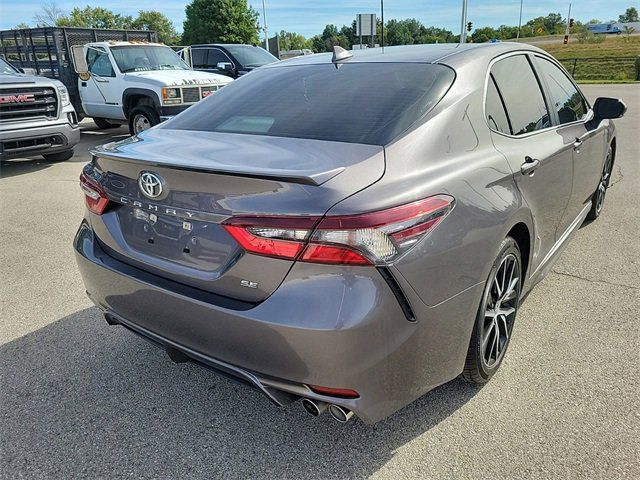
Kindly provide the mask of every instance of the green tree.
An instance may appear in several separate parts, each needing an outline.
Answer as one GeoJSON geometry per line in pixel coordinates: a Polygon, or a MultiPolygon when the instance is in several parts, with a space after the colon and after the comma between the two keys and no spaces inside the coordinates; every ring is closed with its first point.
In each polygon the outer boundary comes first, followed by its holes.
{"type": "Polygon", "coordinates": [[[471,34],[471,38],[474,43],[483,43],[488,42],[493,39],[500,38],[499,33],[497,30],[491,27],[483,27],[477,29],[471,34]]]}
{"type": "Polygon", "coordinates": [[[639,17],[637,9],[635,7],[631,7],[626,9],[625,14],[619,16],[618,22],[622,23],[637,22],[639,21],[639,17]]]}
{"type": "Polygon", "coordinates": [[[278,34],[279,40],[280,50],[287,50],[308,49],[312,49],[312,44],[311,40],[307,39],[303,36],[299,34],[292,32],[288,32],[283,30],[278,34]]]}
{"type": "Polygon", "coordinates": [[[157,11],[143,11],[139,11],[138,15],[132,23],[132,28],[140,30],[147,30],[154,31],[157,33],[159,41],[166,44],[176,44],[179,37],[171,21],[163,14],[157,11]]]}
{"type": "Polygon", "coordinates": [[[252,7],[247,5],[247,0],[193,0],[186,7],[186,17],[183,30],[182,43],[189,45],[197,43],[210,43],[214,42],[255,44],[259,43],[259,33],[258,14],[252,7]]]}
{"type": "Polygon", "coordinates": [[[93,7],[87,6],[83,8],[75,7],[68,16],[61,16],[56,22],[56,26],[66,26],[90,28],[105,29],[128,29],[132,28],[133,20],[131,16],[123,16],[105,8],[99,7],[93,7]]]}
{"type": "Polygon", "coordinates": [[[549,34],[555,34],[562,33],[564,30],[566,25],[564,19],[560,13],[550,13],[544,18],[543,22],[546,30],[549,34]]]}
{"type": "Polygon", "coordinates": [[[15,29],[27,29],[31,28],[27,23],[23,22],[22,22],[12,28],[15,29]]]}

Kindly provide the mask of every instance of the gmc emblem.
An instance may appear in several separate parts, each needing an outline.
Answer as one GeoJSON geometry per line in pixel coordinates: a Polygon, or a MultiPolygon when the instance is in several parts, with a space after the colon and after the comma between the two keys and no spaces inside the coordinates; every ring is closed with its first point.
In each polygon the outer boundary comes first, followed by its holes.
{"type": "Polygon", "coordinates": [[[24,103],[35,102],[35,94],[20,94],[18,95],[0,95],[0,104],[15,103],[24,103]]]}

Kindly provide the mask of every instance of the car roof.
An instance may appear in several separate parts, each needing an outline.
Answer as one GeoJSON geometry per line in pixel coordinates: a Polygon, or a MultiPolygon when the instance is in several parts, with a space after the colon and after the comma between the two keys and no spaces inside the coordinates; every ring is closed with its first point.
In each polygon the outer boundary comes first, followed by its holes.
{"type": "Polygon", "coordinates": [[[227,44],[223,43],[211,43],[207,44],[201,44],[191,45],[191,48],[198,47],[228,47],[232,46],[237,47],[254,47],[256,46],[247,44],[231,43],[227,44]]]}
{"type": "MultiPolygon", "coordinates": [[[[487,62],[499,55],[513,51],[531,51],[544,54],[544,51],[531,45],[513,42],[496,42],[490,43],[472,44],[468,43],[462,44],[427,44],[364,49],[350,51],[353,55],[346,63],[366,62],[377,63],[434,63],[457,64],[466,59],[483,60],[487,62]]],[[[332,58],[332,53],[317,54],[297,57],[285,60],[267,67],[273,68],[283,64],[290,66],[299,65],[330,63],[332,58]]]]}

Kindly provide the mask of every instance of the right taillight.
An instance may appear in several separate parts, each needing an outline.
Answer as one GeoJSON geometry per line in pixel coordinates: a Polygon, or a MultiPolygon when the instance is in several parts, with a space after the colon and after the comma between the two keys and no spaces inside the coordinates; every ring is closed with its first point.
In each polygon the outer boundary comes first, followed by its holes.
{"type": "Polygon", "coordinates": [[[380,211],[354,215],[336,216],[327,216],[318,221],[318,217],[235,217],[225,222],[225,228],[246,251],[256,254],[315,263],[363,265],[386,265],[412,247],[416,242],[439,224],[451,210],[454,204],[453,196],[437,195],[422,200],[380,211]]]}
{"type": "Polygon", "coordinates": [[[82,172],[80,176],[80,186],[85,196],[85,203],[90,211],[98,215],[102,215],[109,205],[109,200],[106,194],[100,185],[95,181],[82,172]]]}

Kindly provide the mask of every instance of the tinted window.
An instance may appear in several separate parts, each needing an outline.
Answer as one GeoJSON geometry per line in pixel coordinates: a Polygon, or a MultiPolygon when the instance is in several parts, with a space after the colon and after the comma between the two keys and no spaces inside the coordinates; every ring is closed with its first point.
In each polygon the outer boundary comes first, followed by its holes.
{"type": "Polygon", "coordinates": [[[208,58],[207,63],[210,68],[216,68],[219,62],[232,63],[228,56],[225,53],[218,49],[208,49],[208,58]]]}
{"type": "Polygon", "coordinates": [[[206,65],[207,50],[203,49],[192,49],[191,52],[192,59],[192,63],[194,68],[204,68],[206,65]]]}
{"type": "Polygon", "coordinates": [[[242,45],[228,45],[226,48],[237,60],[243,67],[258,67],[278,61],[278,59],[261,47],[242,45]]]}
{"type": "Polygon", "coordinates": [[[447,67],[439,65],[402,63],[355,63],[343,65],[338,69],[332,64],[275,67],[259,69],[235,81],[165,124],[165,128],[189,130],[244,133],[384,145],[404,131],[440,100],[453,81],[455,73],[447,67]]]}
{"type": "Polygon", "coordinates": [[[550,94],[553,101],[553,106],[558,114],[560,124],[568,123],[580,120],[587,114],[587,107],[583,97],[568,77],[558,67],[548,60],[541,58],[537,58],[537,63],[540,72],[544,77],[549,88],[550,94]]]}
{"type": "Polygon", "coordinates": [[[529,62],[525,55],[516,55],[496,62],[490,70],[505,105],[510,122],[513,135],[520,135],[552,126],[541,89],[529,62]]]}
{"type": "Polygon", "coordinates": [[[87,50],[87,63],[89,72],[101,77],[115,77],[115,73],[113,67],[106,51],[99,47],[92,47],[87,50]]]}
{"type": "Polygon", "coordinates": [[[495,85],[495,81],[491,75],[488,82],[485,111],[488,124],[492,129],[503,133],[510,134],[512,133],[502,100],[495,85]]]}

